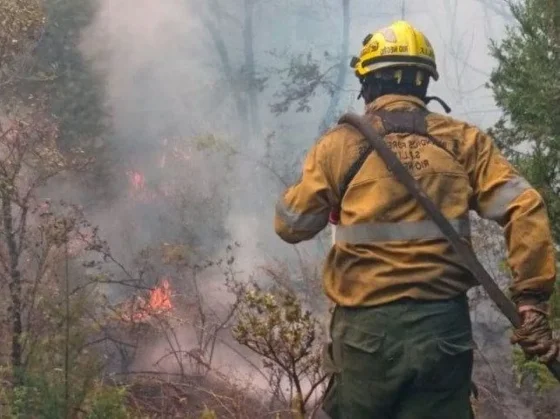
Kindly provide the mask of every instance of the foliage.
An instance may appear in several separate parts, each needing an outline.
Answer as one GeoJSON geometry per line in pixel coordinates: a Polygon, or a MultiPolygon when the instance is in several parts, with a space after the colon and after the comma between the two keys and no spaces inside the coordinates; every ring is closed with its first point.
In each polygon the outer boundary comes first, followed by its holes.
{"type": "Polygon", "coordinates": [[[200,416],[200,419],[217,419],[217,417],[214,411],[205,406],[204,410],[203,411],[200,416]]]}
{"type": "MultiPolygon", "coordinates": [[[[309,113],[311,110],[310,101],[323,89],[328,95],[332,96],[338,87],[334,83],[331,77],[331,72],[337,69],[337,64],[332,65],[324,70],[322,60],[315,58],[311,52],[304,54],[300,54],[290,57],[290,64],[278,72],[285,78],[282,82],[282,89],[278,91],[273,95],[279,100],[270,105],[273,114],[278,115],[288,112],[292,106],[296,106],[296,112],[305,112],[309,113]]],[[[323,60],[333,60],[328,52],[324,52],[323,60]]]]}
{"type": "Polygon", "coordinates": [[[127,419],[131,417],[131,414],[129,413],[125,403],[125,399],[127,392],[127,388],[123,386],[123,387],[104,386],[98,384],[92,393],[89,403],[90,405],[89,412],[86,417],[88,419],[102,419],[106,418],[123,419],[127,419]]]}
{"type": "Polygon", "coordinates": [[[535,360],[531,360],[526,358],[523,352],[520,348],[515,348],[513,353],[514,357],[514,370],[517,386],[520,387],[526,380],[530,380],[535,390],[541,392],[555,388],[558,383],[554,376],[549,371],[547,367],[541,363],[535,360]]]}
{"type": "Polygon", "coordinates": [[[116,142],[112,138],[107,121],[108,114],[104,106],[104,87],[103,80],[95,74],[89,62],[84,57],[82,46],[84,32],[91,23],[98,3],[94,0],[44,0],[47,19],[45,34],[35,55],[35,79],[42,82],[24,80],[18,87],[19,95],[28,95],[30,90],[35,96],[44,95],[48,100],[49,109],[59,122],[59,142],[61,149],[65,151],[77,147],[83,149],[86,155],[95,159],[87,170],[75,179],[88,191],[89,201],[83,204],[89,206],[106,205],[106,200],[114,198],[122,185],[115,183],[115,173],[119,166],[124,150],[119,150],[116,142]]]}
{"type": "Polygon", "coordinates": [[[74,180],[84,182],[94,200],[109,197],[114,191],[108,187],[108,177],[119,160],[115,145],[107,141],[106,115],[102,105],[102,82],[95,77],[89,65],[85,61],[80,50],[81,32],[90,22],[93,15],[95,2],[91,0],[4,0],[0,4],[0,21],[13,22],[13,28],[0,26],[0,86],[3,94],[0,109],[1,114],[15,113],[35,107],[38,101],[47,106],[47,111],[57,119],[58,144],[65,153],[78,146],[90,157],[95,157],[95,161],[74,180]],[[10,32],[22,40],[14,43],[18,48],[5,48],[1,46],[11,39],[10,32]],[[3,53],[12,55],[9,61],[1,59],[3,53]],[[28,31],[17,35],[26,26],[28,31]]]}
{"type": "Polygon", "coordinates": [[[52,111],[60,121],[62,145],[66,148],[78,145],[87,149],[95,148],[99,154],[99,144],[94,145],[101,135],[106,135],[104,120],[106,116],[101,103],[104,91],[100,80],[95,76],[89,63],[85,61],[80,46],[82,32],[91,23],[95,10],[95,2],[91,0],[45,0],[45,8],[48,18],[46,29],[48,33],[36,54],[38,70],[51,76],[48,83],[43,83],[37,87],[48,94],[52,111]]]}
{"type": "Polygon", "coordinates": [[[285,376],[290,385],[291,393],[288,403],[295,415],[304,415],[311,397],[316,389],[324,381],[324,376],[321,372],[320,352],[317,333],[319,324],[309,310],[304,310],[296,295],[285,288],[279,288],[265,291],[254,282],[249,286],[238,289],[238,310],[236,316],[236,323],[232,331],[236,340],[264,358],[263,365],[269,371],[270,379],[280,384],[285,376]],[[306,384],[310,386],[310,390],[303,390],[306,384]]]}
{"type": "Polygon", "coordinates": [[[104,365],[95,345],[101,327],[107,317],[107,307],[103,303],[95,276],[87,275],[84,269],[95,265],[83,259],[96,257],[101,249],[97,231],[86,221],[80,208],[69,204],[40,199],[42,187],[67,171],[80,171],[90,162],[79,150],[63,155],[57,145],[58,126],[41,109],[34,109],[18,120],[3,120],[0,126],[0,204],[2,209],[0,227],[0,270],[2,274],[1,289],[8,289],[7,297],[0,307],[1,324],[10,326],[1,332],[10,339],[2,340],[2,354],[10,353],[10,358],[0,358],[4,373],[3,378],[8,385],[2,396],[15,417],[42,417],[51,418],[68,417],[69,412],[79,411],[90,412],[94,417],[108,413],[113,417],[124,417],[113,393],[103,390],[99,381],[104,365]]]}
{"type": "Polygon", "coordinates": [[[43,6],[41,0],[3,0],[0,3],[0,86],[13,76],[14,68],[14,62],[23,56],[26,56],[30,49],[34,46],[41,35],[44,27],[45,21],[43,6]]]}
{"type": "MultiPolygon", "coordinates": [[[[56,419],[67,417],[67,410],[65,400],[65,388],[60,379],[63,372],[59,370],[46,374],[44,370],[39,373],[32,375],[27,375],[23,385],[5,393],[0,399],[10,410],[9,414],[1,417],[14,418],[29,418],[56,419]]],[[[100,419],[104,418],[127,419],[132,417],[125,403],[126,387],[118,387],[103,384],[96,380],[89,382],[87,388],[73,388],[70,396],[74,403],[70,411],[81,412],[83,419],[100,419]]],[[[87,366],[83,365],[80,372],[87,371],[87,366]]]]}
{"type": "Polygon", "coordinates": [[[508,27],[505,38],[499,43],[492,42],[491,53],[498,63],[491,76],[489,84],[494,94],[497,103],[503,110],[504,116],[491,132],[505,153],[514,160],[519,168],[532,184],[536,186],[546,200],[552,223],[552,228],[556,241],[560,243],[560,115],[557,104],[560,97],[560,81],[557,70],[560,65],[560,1],[536,0],[526,0],[511,6],[517,24],[508,27]]]}
{"type": "MultiPolygon", "coordinates": [[[[504,115],[490,132],[506,155],[511,158],[521,172],[537,189],[546,201],[555,242],[560,243],[560,113],[557,108],[560,95],[560,81],[557,70],[560,66],[560,0],[525,0],[510,5],[515,24],[508,26],[504,40],[491,43],[491,53],[498,63],[491,75],[489,83],[497,103],[503,109],[504,115]]],[[[527,376],[533,377],[537,388],[546,389],[555,384],[545,367],[533,361],[526,361],[517,351],[514,356],[519,383],[527,376]]],[[[560,296],[557,288],[551,299],[552,311],[552,325],[558,327],[560,304],[560,296]]]]}
{"type": "MultiPolygon", "coordinates": [[[[311,99],[322,93],[330,98],[324,115],[319,125],[319,133],[325,132],[336,119],[336,115],[339,110],[348,72],[350,41],[350,0],[338,0],[331,5],[335,10],[336,19],[340,19],[340,48],[334,55],[326,49],[317,59],[312,52],[315,46],[305,54],[300,53],[290,54],[288,58],[289,63],[286,67],[274,70],[282,76],[281,88],[273,94],[279,100],[271,104],[270,108],[273,114],[278,115],[288,112],[293,105],[297,112],[311,112],[311,99]]],[[[335,38],[330,38],[328,42],[332,42],[335,38]]],[[[277,55],[276,51],[272,51],[272,55],[277,55]]],[[[308,13],[315,14],[310,9],[308,13]]],[[[333,26],[332,30],[337,31],[333,26]]]]}
{"type": "Polygon", "coordinates": [[[9,289],[10,303],[8,310],[12,335],[11,356],[12,366],[17,370],[25,364],[25,345],[26,329],[25,320],[34,318],[37,297],[36,292],[39,284],[44,283],[53,270],[53,259],[57,257],[69,240],[82,226],[74,214],[58,216],[52,213],[49,202],[40,202],[37,196],[38,188],[42,187],[52,178],[71,168],[83,167],[87,162],[79,158],[65,157],[60,154],[56,146],[57,127],[41,113],[37,112],[30,115],[27,120],[9,120],[0,125],[0,200],[2,211],[0,250],[0,269],[5,282],[9,289]]]}
{"type": "MultiPolygon", "coordinates": [[[[16,386],[8,386],[1,398],[3,403],[10,407],[13,417],[32,417],[53,418],[67,417],[67,412],[83,412],[87,418],[99,418],[104,417],[127,418],[122,404],[125,388],[105,386],[100,380],[105,365],[96,345],[102,321],[106,316],[102,300],[95,291],[95,285],[84,288],[74,280],[74,286],[71,292],[64,292],[64,278],[54,275],[49,278],[44,278],[42,283],[34,284],[38,289],[38,299],[33,302],[29,297],[22,300],[28,304],[36,306],[29,316],[33,321],[26,325],[23,343],[24,368],[19,373],[19,379],[16,386]]],[[[5,382],[14,381],[9,369],[5,369],[5,382]]]]}

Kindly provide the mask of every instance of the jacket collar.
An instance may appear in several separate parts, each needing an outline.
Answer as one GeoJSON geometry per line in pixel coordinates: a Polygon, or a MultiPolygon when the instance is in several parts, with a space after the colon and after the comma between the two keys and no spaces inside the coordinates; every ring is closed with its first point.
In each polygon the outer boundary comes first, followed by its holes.
{"type": "Polygon", "coordinates": [[[366,107],[366,113],[371,113],[382,109],[387,110],[395,110],[400,109],[405,110],[417,108],[421,108],[426,109],[426,104],[420,99],[415,96],[405,95],[391,94],[381,96],[370,103],[366,107]]]}

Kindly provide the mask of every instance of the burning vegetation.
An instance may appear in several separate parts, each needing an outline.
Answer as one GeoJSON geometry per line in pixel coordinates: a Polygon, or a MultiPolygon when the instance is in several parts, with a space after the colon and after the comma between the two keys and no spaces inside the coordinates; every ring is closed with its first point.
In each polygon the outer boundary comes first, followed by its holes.
{"type": "Polygon", "coordinates": [[[169,280],[165,277],[160,280],[158,285],[148,291],[146,297],[140,296],[134,296],[128,301],[122,304],[117,310],[122,320],[126,322],[139,323],[146,323],[158,317],[170,314],[173,308],[172,303],[172,297],[169,280]]]}

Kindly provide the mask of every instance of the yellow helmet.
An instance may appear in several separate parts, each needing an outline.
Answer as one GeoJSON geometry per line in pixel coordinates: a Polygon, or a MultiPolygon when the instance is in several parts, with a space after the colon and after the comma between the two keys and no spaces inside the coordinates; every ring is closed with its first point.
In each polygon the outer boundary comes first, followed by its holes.
{"type": "Polygon", "coordinates": [[[399,66],[409,66],[424,69],[437,81],[439,77],[435,60],[435,55],[430,42],[424,34],[405,21],[397,21],[389,26],[367,35],[362,43],[363,47],[358,57],[353,57],[351,63],[357,77],[362,78],[371,73],[384,68],[399,66]]]}

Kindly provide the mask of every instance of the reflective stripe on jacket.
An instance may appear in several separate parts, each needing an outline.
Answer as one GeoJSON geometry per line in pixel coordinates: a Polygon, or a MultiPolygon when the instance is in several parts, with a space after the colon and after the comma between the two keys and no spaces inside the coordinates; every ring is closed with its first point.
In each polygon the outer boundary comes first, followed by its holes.
{"type": "MultiPolygon", "coordinates": [[[[288,243],[295,243],[312,238],[328,224],[331,209],[340,207],[340,220],[335,233],[335,241],[324,265],[324,286],[328,296],[336,303],[344,306],[377,305],[405,297],[424,299],[440,299],[452,297],[471,288],[475,283],[439,230],[401,184],[394,178],[376,153],[370,153],[350,184],[341,203],[341,186],[347,173],[367,144],[353,127],[343,123],[328,131],[314,145],[306,156],[300,181],[286,190],[276,205],[275,227],[277,234],[288,243]]],[[[513,275],[511,290],[513,299],[529,298],[534,294],[547,299],[552,290],[556,274],[553,244],[545,206],[541,197],[502,155],[489,137],[476,127],[437,113],[429,113],[426,119],[428,133],[437,139],[442,149],[424,136],[396,133],[387,134],[385,140],[460,234],[469,238],[468,210],[475,210],[481,217],[496,221],[503,227],[508,250],[508,259],[513,275]]],[[[411,96],[386,95],[367,106],[366,115],[377,128],[381,129],[381,121],[373,113],[380,110],[411,110],[425,107],[423,102],[411,96]]]]}

